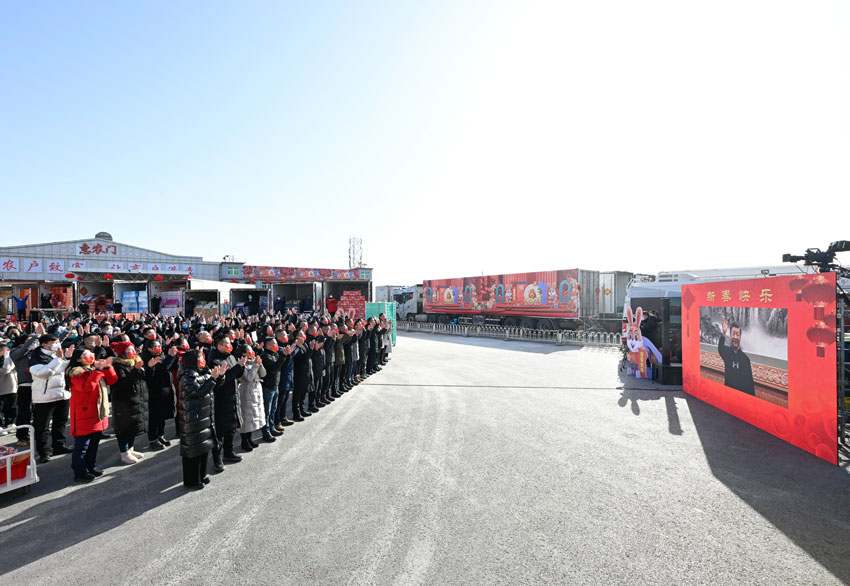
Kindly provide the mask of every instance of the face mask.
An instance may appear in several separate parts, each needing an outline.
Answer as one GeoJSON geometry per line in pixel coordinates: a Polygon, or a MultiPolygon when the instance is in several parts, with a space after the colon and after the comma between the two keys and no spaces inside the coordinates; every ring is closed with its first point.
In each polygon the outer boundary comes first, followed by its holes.
{"type": "Polygon", "coordinates": [[[113,332],[111,331],[113,330],[106,330],[102,333],[104,333],[104,335],[111,336],[113,332]]]}
{"type": "Polygon", "coordinates": [[[94,355],[90,353],[85,353],[87,354],[82,355],[80,360],[83,365],[88,366],[92,365],[94,363],[95,359],[94,355]]]}
{"type": "Polygon", "coordinates": [[[136,350],[133,348],[128,348],[125,353],[127,357],[127,358],[134,359],[138,356],[137,355],[136,350]]]}
{"type": "Polygon", "coordinates": [[[247,353],[246,355],[249,360],[254,360],[256,356],[255,353],[251,352],[252,353],[247,353]]]}
{"type": "Polygon", "coordinates": [[[53,352],[55,352],[60,349],[61,345],[59,342],[56,342],[51,345],[50,350],[53,352]]]}
{"type": "Polygon", "coordinates": [[[145,338],[148,340],[152,340],[156,339],[156,334],[150,333],[145,336],[145,338]]]}
{"type": "Polygon", "coordinates": [[[206,368],[207,363],[206,362],[205,356],[203,353],[199,353],[197,363],[198,368],[206,368]]]}
{"type": "Polygon", "coordinates": [[[160,347],[153,347],[149,350],[152,355],[161,355],[162,351],[162,348],[160,347]]]}
{"type": "Polygon", "coordinates": [[[271,344],[269,348],[271,352],[276,352],[279,350],[279,346],[276,342],[272,344],[271,344]]]}
{"type": "Polygon", "coordinates": [[[224,353],[229,354],[232,352],[232,345],[228,340],[226,344],[222,344],[224,353]]]}
{"type": "Polygon", "coordinates": [[[70,337],[68,338],[72,339],[76,339],[78,338],[78,334],[72,334],[68,336],[70,337]]]}

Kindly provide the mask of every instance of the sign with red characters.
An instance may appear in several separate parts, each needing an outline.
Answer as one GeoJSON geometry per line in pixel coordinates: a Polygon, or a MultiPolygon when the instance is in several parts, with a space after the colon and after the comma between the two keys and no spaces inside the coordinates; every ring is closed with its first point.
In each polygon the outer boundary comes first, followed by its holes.
{"type": "Polygon", "coordinates": [[[833,272],[767,278],[703,283],[682,286],[682,335],[684,391],[827,461],[837,465],[836,340],[836,277],[833,272]]]}

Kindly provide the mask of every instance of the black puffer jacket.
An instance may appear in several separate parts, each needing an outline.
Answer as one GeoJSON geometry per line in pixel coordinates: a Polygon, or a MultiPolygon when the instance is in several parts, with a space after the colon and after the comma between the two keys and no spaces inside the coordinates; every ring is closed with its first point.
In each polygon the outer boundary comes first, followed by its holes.
{"type": "Polygon", "coordinates": [[[269,390],[279,388],[282,370],[287,366],[290,360],[290,356],[283,354],[282,349],[277,352],[273,352],[264,348],[260,354],[266,375],[262,380],[262,387],[269,390]]]}
{"type": "Polygon", "coordinates": [[[129,434],[138,435],[146,432],[148,421],[148,392],[144,368],[138,369],[133,366],[135,360],[120,358],[116,358],[112,363],[119,380],[111,387],[111,392],[113,411],[113,424],[117,435],[129,434]]]}
{"type": "Polygon", "coordinates": [[[174,418],[174,391],[171,372],[177,368],[177,356],[161,355],[162,361],[153,367],[147,367],[148,362],[155,356],[145,349],[140,356],[145,363],[146,378],[149,395],[149,415],[151,420],[160,421],[174,418]]]}
{"type": "Polygon", "coordinates": [[[213,445],[212,433],[213,407],[213,392],[216,382],[211,376],[208,369],[199,369],[197,365],[197,354],[194,350],[183,355],[182,365],[183,371],[179,381],[178,396],[179,409],[181,414],[180,425],[180,436],[181,456],[188,458],[203,456],[210,451],[213,445]]]}
{"type": "Polygon", "coordinates": [[[208,363],[211,369],[225,362],[229,365],[225,375],[219,379],[214,391],[215,413],[214,421],[216,432],[220,437],[241,427],[241,409],[237,383],[244,373],[245,368],[238,364],[236,358],[231,354],[222,353],[214,347],[208,357],[208,363]]]}

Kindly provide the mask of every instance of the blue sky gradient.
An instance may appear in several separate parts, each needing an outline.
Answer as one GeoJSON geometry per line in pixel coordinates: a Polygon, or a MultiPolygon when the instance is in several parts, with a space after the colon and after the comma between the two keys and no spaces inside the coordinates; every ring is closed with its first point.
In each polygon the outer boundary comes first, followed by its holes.
{"type": "Polygon", "coordinates": [[[576,267],[643,271],[777,263],[781,255],[850,235],[816,223],[802,223],[790,210],[817,196],[827,206],[846,196],[849,181],[847,10],[838,2],[731,2],[686,6],[676,2],[594,4],[562,2],[111,2],[12,2],[0,1],[0,167],[5,245],[82,238],[106,229],[120,242],[216,260],[226,253],[257,264],[346,267],[349,235],[363,237],[365,261],[376,268],[376,282],[404,283],[467,274],[576,267]],[[725,238],[730,219],[748,228],[734,240],[725,238]],[[700,227],[721,228],[717,239],[700,227]]]}

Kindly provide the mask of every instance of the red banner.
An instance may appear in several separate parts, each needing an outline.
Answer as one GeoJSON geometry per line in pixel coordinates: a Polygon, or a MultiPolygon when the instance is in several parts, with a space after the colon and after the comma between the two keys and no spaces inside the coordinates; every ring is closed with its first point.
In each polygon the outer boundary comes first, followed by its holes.
{"type": "Polygon", "coordinates": [[[367,280],[371,278],[371,273],[364,275],[364,269],[325,269],[290,267],[275,267],[243,265],[243,279],[258,279],[286,282],[320,282],[332,280],[367,280]]]}
{"type": "Polygon", "coordinates": [[[578,318],[581,289],[578,280],[578,269],[538,272],[423,281],[424,297],[423,304],[425,311],[455,314],[486,314],[565,318],[578,318]]]}
{"type": "Polygon", "coordinates": [[[683,384],[686,392],[821,458],[837,465],[836,334],[836,278],[834,272],[794,276],[715,282],[682,286],[682,305],[683,384]]]}

